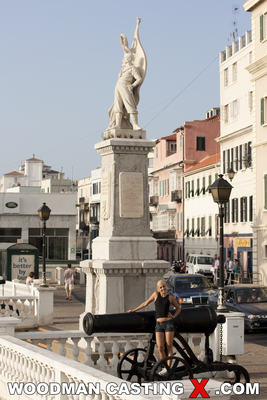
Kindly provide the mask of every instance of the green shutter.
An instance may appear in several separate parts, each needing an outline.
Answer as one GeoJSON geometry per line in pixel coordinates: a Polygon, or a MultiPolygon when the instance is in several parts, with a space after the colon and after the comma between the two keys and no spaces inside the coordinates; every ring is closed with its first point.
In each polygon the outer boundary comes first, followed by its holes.
{"type": "Polygon", "coordinates": [[[265,124],[264,123],[264,100],[266,99],[262,98],[261,99],[261,125],[265,124]]]}
{"type": "Polygon", "coordinates": [[[263,14],[261,15],[260,16],[260,41],[263,41],[264,37],[263,36],[263,16],[264,18],[263,14]]]}

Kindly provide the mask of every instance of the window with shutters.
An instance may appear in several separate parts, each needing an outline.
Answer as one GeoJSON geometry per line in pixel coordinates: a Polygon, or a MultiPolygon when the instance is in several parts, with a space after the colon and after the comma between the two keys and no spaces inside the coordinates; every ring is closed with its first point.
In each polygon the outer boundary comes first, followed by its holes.
{"type": "Polygon", "coordinates": [[[209,225],[208,232],[210,238],[212,235],[212,216],[209,216],[209,225]]]}
{"type": "Polygon", "coordinates": [[[177,231],[180,232],[182,231],[182,212],[178,212],[177,215],[177,231]]]}
{"type": "Polygon", "coordinates": [[[238,146],[236,146],[235,149],[235,157],[234,164],[234,168],[233,168],[235,172],[238,171],[239,167],[238,169],[239,166],[238,161],[238,146]]]}
{"type": "Polygon", "coordinates": [[[203,195],[205,195],[206,189],[205,185],[206,185],[205,181],[205,177],[203,177],[202,180],[202,189],[203,195]]]}
{"type": "Polygon", "coordinates": [[[243,222],[247,222],[247,197],[242,197],[240,200],[240,221],[243,222]]]}
{"type": "Polygon", "coordinates": [[[260,121],[261,125],[266,126],[267,126],[267,96],[266,96],[262,98],[261,97],[260,112],[260,121]]]}
{"type": "Polygon", "coordinates": [[[237,223],[238,221],[238,200],[239,199],[235,198],[233,199],[232,200],[232,223],[237,223]]]}
{"type": "Polygon", "coordinates": [[[224,71],[224,87],[227,87],[229,83],[229,74],[228,69],[227,67],[224,71]]]}
{"type": "Polygon", "coordinates": [[[250,91],[248,93],[248,105],[250,113],[252,113],[253,109],[253,93],[254,92],[250,91]]]}
{"type": "Polygon", "coordinates": [[[165,190],[165,194],[164,192],[165,196],[169,195],[169,179],[166,179],[164,182],[165,190]]]}
{"type": "Polygon", "coordinates": [[[243,167],[243,158],[242,145],[239,145],[239,169],[241,170],[243,167]]]}
{"type": "Polygon", "coordinates": [[[237,80],[237,62],[235,62],[232,66],[232,78],[233,82],[236,82],[237,80]]]}
{"type": "Polygon", "coordinates": [[[194,217],[193,219],[192,217],[192,221],[191,224],[192,222],[191,232],[191,236],[194,237],[195,231],[194,217]]]}
{"type": "Polygon", "coordinates": [[[267,13],[263,13],[265,14],[260,15],[260,41],[262,42],[266,40],[267,38],[267,13]]]}
{"type": "Polygon", "coordinates": [[[250,196],[249,199],[249,221],[253,221],[253,196],[250,196]]]}
{"type": "Polygon", "coordinates": [[[156,148],[156,157],[158,160],[158,145],[156,148]]]}
{"type": "Polygon", "coordinates": [[[228,149],[227,152],[227,168],[226,173],[227,171],[227,174],[230,169],[230,149],[228,149]]]}
{"type": "Polygon", "coordinates": [[[224,122],[226,125],[229,121],[229,104],[228,104],[224,106],[224,122]]]}
{"type": "Polygon", "coordinates": [[[205,217],[202,217],[201,220],[201,236],[204,237],[205,235],[205,217]]]}
{"type": "Polygon", "coordinates": [[[208,180],[208,192],[211,193],[211,189],[209,187],[211,186],[212,182],[212,177],[213,176],[209,175],[208,180]]]}
{"type": "Polygon", "coordinates": [[[231,167],[234,171],[234,148],[231,148],[231,156],[230,169],[231,167]]]}
{"type": "Polygon", "coordinates": [[[226,203],[225,204],[225,223],[230,223],[230,203],[228,202],[226,203]]]}
{"type": "Polygon", "coordinates": [[[197,182],[197,186],[195,195],[196,194],[198,197],[200,193],[200,181],[198,177],[197,182]]]}
{"type": "Polygon", "coordinates": [[[194,180],[192,180],[191,183],[191,195],[193,198],[195,194],[194,191],[194,180]]]}
{"type": "Polygon", "coordinates": [[[239,113],[239,99],[238,99],[234,100],[234,101],[230,103],[231,111],[231,118],[232,120],[236,120],[239,113]]]}
{"type": "Polygon", "coordinates": [[[196,237],[197,235],[199,238],[200,234],[200,219],[198,216],[197,221],[196,237]]]}

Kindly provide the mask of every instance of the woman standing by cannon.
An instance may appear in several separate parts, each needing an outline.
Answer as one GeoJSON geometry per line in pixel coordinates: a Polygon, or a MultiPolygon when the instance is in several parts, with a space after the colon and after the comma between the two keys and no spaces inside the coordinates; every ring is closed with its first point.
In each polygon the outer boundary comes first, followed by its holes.
{"type": "MultiPolygon", "coordinates": [[[[144,302],[139,306],[133,310],[126,311],[129,313],[135,312],[145,307],[149,304],[154,301],[155,302],[156,320],[156,325],[155,332],[156,340],[161,360],[167,356],[172,358],[173,354],[173,340],[175,332],[175,327],[173,321],[174,318],[180,313],[181,309],[179,305],[172,295],[167,295],[167,288],[166,284],[163,280],[157,281],[157,291],[154,292],[149,299],[144,302]],[[169,309],[171,304],[176,308],[176,312],[174,314],[170,313],[169,309]],[[166,341],[167,355],[166,355],[164,345],[164,340],[166,341]]],[[[163,374],[167,372],[167,370],[163,369],[160,374],[163,374]]],[[[171,362],[171,360],[168,360],[168,366],[171,362]]]]}

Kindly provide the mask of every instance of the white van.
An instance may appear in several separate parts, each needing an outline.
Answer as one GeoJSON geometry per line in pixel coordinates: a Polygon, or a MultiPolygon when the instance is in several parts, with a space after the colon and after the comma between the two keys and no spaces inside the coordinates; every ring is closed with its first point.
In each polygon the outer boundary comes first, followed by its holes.
{"type": "Polygon", "coordinates": [[[187,256],[186,265],[186,272],[191,274],[195,274],[198,273],[204,275],[209,279],[213,280],[212,265],[214,261],[214,257],[209,255],[197,254],[190,254],[187,256]]]}

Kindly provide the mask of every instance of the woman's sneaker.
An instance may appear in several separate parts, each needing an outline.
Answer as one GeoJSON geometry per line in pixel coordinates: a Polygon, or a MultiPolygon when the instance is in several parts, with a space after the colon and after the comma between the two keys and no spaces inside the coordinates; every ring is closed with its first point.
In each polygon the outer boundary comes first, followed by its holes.
{"type": "Polygon", "coordinates": [[[163,376],[167,375],[167,371],[168,372],[166,368],[163,368],[158,374],[158,375],[163,376]]]}

